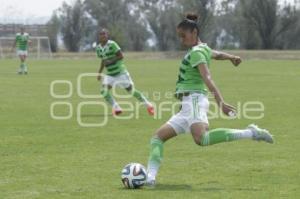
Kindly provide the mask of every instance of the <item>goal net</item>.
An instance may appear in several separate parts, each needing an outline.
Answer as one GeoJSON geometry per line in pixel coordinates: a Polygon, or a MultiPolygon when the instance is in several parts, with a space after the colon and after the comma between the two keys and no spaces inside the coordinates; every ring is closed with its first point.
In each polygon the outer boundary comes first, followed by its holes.
{"type": "MultiPolygon", "coordinates": [[[[28,48],[28,56],[31,58],[41,59],[48,58],[52,58],[52,54],[50,46],[50,42],[49,38],[45,36],[41,37],[30,37],[31,43],[28,48]]],[[[14,50],[12,53],[12,49],[15,39],[15,37],[0,37],[0,58],[11,58],[16,56],[16,49],[14,46],[14,50]]]]}

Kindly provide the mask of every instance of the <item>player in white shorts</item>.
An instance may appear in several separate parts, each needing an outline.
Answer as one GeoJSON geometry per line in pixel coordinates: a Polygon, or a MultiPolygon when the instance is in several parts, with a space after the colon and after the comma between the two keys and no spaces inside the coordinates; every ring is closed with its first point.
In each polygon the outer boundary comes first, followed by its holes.
{"type": "Polygon", "coordinates": [[[112,87],[114,86],[118,86],[125,89],[129,87],[129,86],[133,86],[134,84],[130,76],[129,72],[125,72],[115,76],[105,75],[104,75],[102,83],[104,85],[111,85],[112,87]]]}
{"type": "Polygon", "coordinates": [[[25,32],[25,28],[21,26],[20,33],[17,33],[16,36],[15,41],[13,45],[13,49],[15,46],[17,51],[17,56],[19,57],[21,62],[19,72],[18,70],[18,74],[28,74],[28,71],[26,63],[26,59],[28,55],[28,46],[31,42],[31,40],[29,38],[29,34],[25,32]]]}
{"type": "Polygon", "coordinates": [[[147,184],[152,186],[155,185],[157,175],[163,156],[164,143],[168,140],[182,133],[190,133],[197,145],[203,146],[207,146],[223,142],[244,139],[249,139],[273,143],[273,139],[267,130],[259,128],[253,124],[244,129],[238,129],[220,128],[209,130],[209,125],[207,115],[209,109],[208,94],[208,89],[214,96],[216,101],[223,113],[229,116],[235,113],[235,108],[225,102],[219,90],[212,79],[209,69],[211,59],[224,60],[230,60],[236,66],[241,63],[240,57],[221,52],[215,51],[209,48],[206,44],[201,42],[199,38],[199,29],[196,21],[198,16],[190,13],[177,27],[177,32],[182,44],[188,48],[188,50],[181,63],[179,70],[178,80],[176,84],[176,96],[181,102],[181,110],[168,121],[159,128],[151,139],[151,146],[147,170],[147,184]]]}
{"type": "Polygon", "coordinates": [[[195,123],[203,123],[208,125],[209,124],[207,115],[209,108],[209,102],[207,96],[207,95],[200,93],[195,92],[191,92],[189,95],[185,96],[180,96],[181,100],[181,110],[176,115],[172,116],[170,120],[166,123],[168,124],[173,127],[173,128],[177,134],[180,134],[190,132],[190,127],[195,123]]]}
{"type": "Polygon", "coordinates": [[[154,116],[154,108],[152,105],[144,95],[134,87],[134,84],[123,62],[123,55],[119,46],[115,41],[109,39],[109,35],[108,30],[102,29],[99,34],[99,39],[100,43],[96,47],[97,56],[102,60],[98,74],[97,79],[100,81],[103,75],[102,73],[105,67],[106,73],[103,78],[102,84],[102,88],[101,93],[104,98],[113,108],[113,114],[117,115],[122,113],[122,109],[111,94],[110,91],[112,88],[118,86],[125,89],[137,99],[145,105],[149,114],[154,116]]]}

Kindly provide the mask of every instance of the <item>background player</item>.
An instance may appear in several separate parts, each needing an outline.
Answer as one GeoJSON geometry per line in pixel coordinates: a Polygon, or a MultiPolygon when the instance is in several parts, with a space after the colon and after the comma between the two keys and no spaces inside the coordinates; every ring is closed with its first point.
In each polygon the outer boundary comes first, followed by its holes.
{"type": "Polygon", "coordinates": [[[20,58],[20,67],[18,73],[19,74],[28,74],[28,71],[26,63],[26,59],[28,55],[28,46],[31,42],[30,37],[29,39],[29,34],[25,32],[25,28],[23,27],[20,28],[20,33],[18,33],[17,32],[16,37],[13,45],[12,52],[15,47],[16,47],[18,57],[20,58]]]}
{"type": "Polygon", "coordinates": [[[102,59],[97,78],[100,82],[102,75],[103,69],[106,68],[106,73],[103,78],[102,84],[102,88],[101,93],[107,102],[112,105],[113,109],[113,114],[117,115],[122,113],[122,109],[111,94],[110,91],[112,87],[117,86],[125,89],[146,106],[147,110],[150,115],[154,115],[154,108],[152,105],[142,93],[136,89],[128,71],[127,70],[123,62],[123,55],[119,46],[115,41],[109,39],[109,33],[107,29],[102,29],[99,33],[99,39],[100,43],[96,47],[96,52],[98,57],[102,59]]]}

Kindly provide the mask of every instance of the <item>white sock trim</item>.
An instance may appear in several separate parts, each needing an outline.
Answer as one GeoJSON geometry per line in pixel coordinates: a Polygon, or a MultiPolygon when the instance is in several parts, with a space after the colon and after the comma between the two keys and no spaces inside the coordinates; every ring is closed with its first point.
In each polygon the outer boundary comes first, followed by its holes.
{"type": "Polygon", "coordinates": [[[244,130],[239,129],[235,129],[234,133],[236,137],[236,138],[241,139],[252,139],[253,137],[253,132],[249,129],[242,129],[244,130]]]}
{"type": "Polygon", "coordinates": [[[147,175],[148,179],[153,180],[155,180],[157,174],[159,169],[159,166],[150,162],[149,161],[147,171],[147,175]]]}

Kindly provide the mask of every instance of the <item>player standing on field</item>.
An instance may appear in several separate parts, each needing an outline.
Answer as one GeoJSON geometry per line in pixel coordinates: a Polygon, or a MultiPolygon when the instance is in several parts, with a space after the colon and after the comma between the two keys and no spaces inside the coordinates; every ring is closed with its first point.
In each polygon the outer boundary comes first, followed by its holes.
{"type": "Polygon", "coordinates": [[[28,55],[28,44],[32,43],[31,42],[31,40],[29,38],[29,34],[25,32],[25,28],[23,27],[20,28],[20,33],[17,33],[15,39],[15,41],[13,45],[12,52],[15,47],[16,47],[18,57],[19,57],[21,62],[20,65],[20,70],[19,68],[18,74],[28,74],[27,66],[25,63],[26,59],[28,55]]]}
{"type": "Polygon", "coordinates": [[[151,146],[149,159],[147,169],[147,184],[151,186],[155,185],[156,176],[158,172],[163,156],[163,150],[164,142],[180,134],[190,132],[196,144],[202,146],[207,146],[219,143],[243,139],[252,139],[258,141],[264,141],[269,143],[273,143],[273,139],[267,130],[258,128],[256,125],[251,124],[245,129],[238,129],[220,128],[209,130],[209,125],[207,115],[209,108],[209,102],[207,96],[209,90],[214,96],[216,101],[223,113],[229,116],[235,112],[235,108],[225,102],[219,90],[211,77],[209,69],[211,59],[222,60],[229,60],[236,66],[241,63],[240,57],[213,50],[207,46],[207,44],[201,42],[199,38],[199,29],[197,23],[198,16],[193,14],[188,14],[186,18],[177,25],[177,32],[182,44],[188,48],[188,51],[182,60],[179,72],[178,80],[176,84],[176,96],[181,102],[181,110],[176,114],[171,117],[171,119],[159,128],[151,140],[151,146]]]}
{"type": "Polygon", "coordinates": [[[107,29],[102,29],[99,33],[99,39],[100,43],[96,47],[96,52],[98,57],[102,59],[101,63],[97,78],[100,82],[102,75],[103,69],[106,68],[106,73],[103,77],[101,94],[104,98],[113,108],[113,114],[117,115],[122,113],[122,109],[110,93],[111,87],[118,86],[125,89],[133,95],[137,99],[145,105],[149,114],[154,116],[154,108],[144,95],[139,91],[135,89],[134,84],[123,62],[123,55],[119,46],[115,41],[109,39],[109,33],[107,29]]]}

